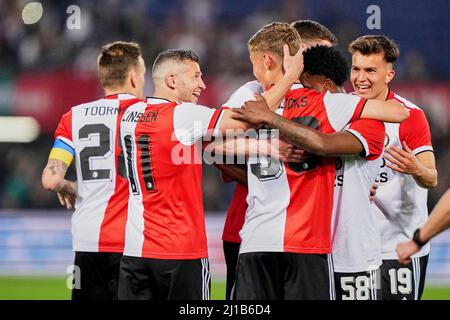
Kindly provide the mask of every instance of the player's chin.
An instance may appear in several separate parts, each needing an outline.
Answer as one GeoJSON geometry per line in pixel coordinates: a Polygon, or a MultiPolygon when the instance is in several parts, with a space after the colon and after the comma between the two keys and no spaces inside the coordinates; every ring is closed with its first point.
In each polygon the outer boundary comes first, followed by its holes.
{"type": "Polygon", "coordinates": [[[191,102],[195,104],[198,102],[198,96],[194,95],[192,95],[191,98],[191,102]]]}
{"type": "Polygon", "coordinates": [[[363,98],[368,99],[372,98],[371,90],[369,89],[358,89],[355,91],[358,96],[363,98]]]}

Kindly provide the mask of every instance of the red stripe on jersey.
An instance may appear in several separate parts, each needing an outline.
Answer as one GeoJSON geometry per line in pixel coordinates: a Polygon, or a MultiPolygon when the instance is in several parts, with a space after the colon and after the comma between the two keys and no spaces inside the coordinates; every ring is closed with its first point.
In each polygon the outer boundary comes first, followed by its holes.
{"type": "Polygon", "coordinates": [[[401,142],[405,141],[408,146],[411,150],[414,150],[421,147],[426,146],[432,147],[431,138],[431,134],[428,122],[423,111],[420,109],[413,108],[415,109],[410,109],[410,116],[404,121],[400,123],[399,132],[400,143],[401,142]]]}
{"type": "MultiPolygon", "coordinates": [[[[132,99],[120,101],[119,106],[120,111],[116,121],[115,156],[115,188],[114,193],[110,198],[106,207],[104,217],[101,225],[99,237],[99,252],[123,252],[125,240],[125,231],[127,219],[127,211],[129,194],[128,181],[125,171],[121,175],[119,163],[119,156],[123,158],[123,151],[120,144],[120,123],[124,111],[130,106],[142,100],[135,98],[137,99],[132,99]]],[[[117,95],[111,95],[107,97],[117,96],[117,95]]],[[[123,162],[123,168],[125,165],[123,162]]]]}
{"type": "Polygon", "coordinates": [[[392,91],[390,91],[388,97],[389,99],[393,99],[404,105],[410,111],[410,115],[407,119],[400,123],[399,131],[399,135],[400,143],[405,141],[409,148],[413,150],[422,147],[426,146],[432,148],[431,138],[431,134],[428,122],[424,113],[423,110],[417,107],[410,102],[406,103],[407,100],[397,95],[392,91]]]}
{"type": "MultiPolygon", "coordinates": [[[[314,157],[311,163],[311,169],[303,170],[300,166],[285,164],[286,172],[290,190],[290,202],[286,214],[284,245],[285,252],[325,254],[331,252],[331,223],[334,187],[335,167],[335,158],[328,158],[314,157]]],[[[302,88],[288,92],[286,99],[303,99],[304,105],[284,110],[283,116],[289,119],[297,119],[301,118],[308,119],[310,125],[324,133],[331,133],[335,132],[329,120],[323,100],[324,95],[308,89],[302,88]]],[[[358,115],[364,104],[360,102],[354,114],[358,115]]]]}
{"type": "Polygon", "coordinates": [[[229,109],[225,107],[223,107],[221,108],[216,110],[213,115],[211,119],[210,123],[208,127],[208,130],[212,130],[216,128],[217,123],[220,117],[220,116],[225,109],[229,109]]]}
{"type": "Polygon", "coordinates": [[[363,119],[350,123],[350,129],[357,131],[366,140],[368,147],[368,154],[365,158],[368,160],[373,160],[378,158],[383,152],[384,143],[385,135],[385,127],[383,122],[375,120],[367,119],[363,119]]]}
{"type": "Polygon", "coordinates": [[[62,116],[54,135],[55,139],[59,137],[63,137],[73,142],[72,131],[72,110],[70,110],[62,116]]]}
{"type": "MultiPolygon", "coordinates": [[[[190,146],[183,145],[174,138],[174,110],[177,102],[149,105],[144,112],[151,111],[158,114],[155,121],[137,123],[135,130],[135,141],[144,135],[148,137],[152,177],[157,189],[156,193],[146,191],[141,160],[137,160],[138,177],[142,195],[142,201],[144,209],[144,242],[142,248],[142,257],[161,259],[198,259],[207,257],[207,246],[202,195],[202,163],[193,163],[196,154],[201,154],[201,146],[197,144],[190,146]],[[175,163],[172,158],[172,150],[179,150],[179,155],[190,159],[189,163],[175,163]]],[[[136,159],[141,159],[142,153],[141,148],[137,148],[136,159]]],[[[210,126],[215,125],[210,120],[210,126]]],[[[220,113],[217,109],[217,118],[220,113]]]]}
{"type": "Polygon", "coordinates": [[[234,194],[228,210],[223,232],[222,240],[231,242],[236,243],[240,243],[241,239],[239,235],[240,230],[241,230],[245,220],[245,214],[248,206],[246,200],[248,193],[248,188],[240,184],[236,184],[234,194]]]}
{"type": "Polygon", "coordinates": [[[359,119],[362,113],[364,108],[367,101],[367,99],[361,98],[360,102],[357,105],[354,113],[350,121],[350,122],[355,121],[359,119]]]}

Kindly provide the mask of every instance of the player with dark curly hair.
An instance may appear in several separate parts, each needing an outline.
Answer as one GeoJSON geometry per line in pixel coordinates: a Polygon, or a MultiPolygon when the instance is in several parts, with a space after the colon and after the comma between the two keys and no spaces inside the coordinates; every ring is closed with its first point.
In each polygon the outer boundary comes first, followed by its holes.
{"type": "Polygon", "coordinates": [[[321,46],[315,46],[304,52],[304,71],[301,77],[301,81],[304,86],[320,92],[328,90],[334,92],[345,92],[342,86],[349,76],[349,66],[343,56],[335,47],[321,46]]]}

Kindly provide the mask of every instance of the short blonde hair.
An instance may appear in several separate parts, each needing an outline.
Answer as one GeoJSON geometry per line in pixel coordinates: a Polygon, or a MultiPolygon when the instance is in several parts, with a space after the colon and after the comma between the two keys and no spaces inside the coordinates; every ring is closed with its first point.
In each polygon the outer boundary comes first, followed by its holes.
{"type": "Polygon", "coordinates": [[[286,44],[289,46],[289,51],[291,55],[295,55],[300,47],[300,36],[296,30],[287,23],[279,22],[273,22],[263,27],[252,36],[248,42],[248,50],[254,52],[271,52],[283,57],[283,45],[286,44]]]}

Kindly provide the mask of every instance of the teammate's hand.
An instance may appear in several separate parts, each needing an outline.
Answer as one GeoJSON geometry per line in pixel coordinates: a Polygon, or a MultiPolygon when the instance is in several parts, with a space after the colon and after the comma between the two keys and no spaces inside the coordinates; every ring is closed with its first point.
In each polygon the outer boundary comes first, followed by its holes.
{"type": "Polygon", "coordinates": [[[379,186],[378,183],[374,182],[372,185],[371,190],[370,188],[370,193],[369,197],[371,204],[375,199],[376,193],[379,186]]]}
{"type": "Polygon", "coordinates": [[[402,142],[403,150],[396,147],[392,145],[387,151],[388,155],[384,156],[390,163],[385,164],[391,169],[405,174],[420,175],[423,170],[423,166],[414,154],[413,154],[411,149],[407,146],[406,142],[402,142]]]}
{"type": "Polygon", "coordinates": [[[302,162],[304,158],[303,159],[304,150],[301,149],[289,143],[282,139],[272,139],[272,146],[276,145],[277,143],[278,149],[278,154],[277,158],[283,162],[298,163],[302,162]]]}
{"type": "Polygon", "coordinates": [[[295,55],[291,56],[289,51],[289,47],[287,44],[283,45],[283,51],[284,55],[283,60],[283,67],[287,75],[289,75],[293,81],[298,80],[304,68],[303,53],[306,49],[306,47],[302,42],[299,49],[295,55]]]}
{"type": "Polygon", "coordinates": [[[57,194],[60,204],[68,209],[70,209],[74,208],[75,203],[77,194],[76,183],[69,181],[66,180],[65,186],[60,190],[57,194]]]}
{"type": "Polygon", "coordinates": [[[396,249],[398,257],[399,262],[403,264],[407,264],[411,262],[411,256],[416,253],[420,250],[420,248],[413,240],[409,240],[405,242],[403,242],[398,244],[396,249]]]}
{"type": "Polygon", "coordinates": [[[267,120],[268,116],[272,114],[263,96],[255,93],[255,100],[246,101],[245,105],[240,108],[236,108],[232,109],[232,119],[243,121],[253,125],[258,128],[264,124],[267,120]]]}

